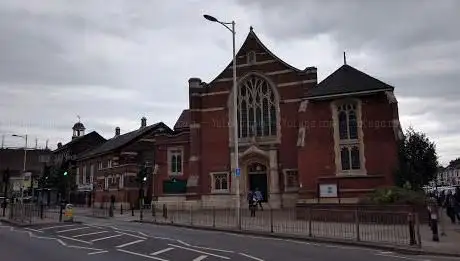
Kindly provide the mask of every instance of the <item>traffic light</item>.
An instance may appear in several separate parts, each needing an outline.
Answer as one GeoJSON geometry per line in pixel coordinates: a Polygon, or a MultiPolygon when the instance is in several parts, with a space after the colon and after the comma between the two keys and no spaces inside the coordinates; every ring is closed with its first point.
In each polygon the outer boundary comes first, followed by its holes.
{"type": "Polygon", "coordinates": [[[66,171],[62,174],[65,176],[69,175],[68,174],[68,172],[66,171]]]}

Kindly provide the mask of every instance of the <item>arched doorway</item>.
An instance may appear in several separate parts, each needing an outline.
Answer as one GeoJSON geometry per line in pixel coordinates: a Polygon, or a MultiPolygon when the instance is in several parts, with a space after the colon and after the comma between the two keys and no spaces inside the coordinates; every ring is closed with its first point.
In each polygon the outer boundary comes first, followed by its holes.
{"type": "Polygon", "coordinates": [[[254,191],[258,188],[260,190],[263,196],[263,202],[267,202],[268,196],[268,171],[266,165],[256,162],[255,162],[248,165],[247,166],[248,182],[248,186],[249,190],[254,191]]]}

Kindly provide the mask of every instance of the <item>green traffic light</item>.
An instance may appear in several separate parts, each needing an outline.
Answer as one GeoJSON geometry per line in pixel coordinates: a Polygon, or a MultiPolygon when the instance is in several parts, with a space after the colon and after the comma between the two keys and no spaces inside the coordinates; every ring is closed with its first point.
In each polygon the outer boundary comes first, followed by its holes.
{"type": "Polygon", "coordinates": [[[147,177],[145,177],[144,176],[143,181],[146,181],[147,179],[147,177]]]}
{"type": "Polygon", "coordinates": [[[67,176],[68,172],[67,174],[67,171],[62,174],[65,176],[67,176]]]}

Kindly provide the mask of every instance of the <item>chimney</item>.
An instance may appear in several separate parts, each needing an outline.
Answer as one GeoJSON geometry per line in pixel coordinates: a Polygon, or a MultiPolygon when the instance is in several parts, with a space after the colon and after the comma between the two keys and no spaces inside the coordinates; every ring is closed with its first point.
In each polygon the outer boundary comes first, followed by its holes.
{"type": "Polygon", "coordinates": [[[144,117],[142,117],[141,120],[141,128],[143,128],[147,126],[147,119],[144,117]]]}
{"type": "Polygon", "coordinates": [[[202,80],[199,78],[190,78],[188,82],[189,82],[189,88],[200,88],[202,83],[202,80]]]}
{"type": "Polygon", "coordinates": [[[116,127],[115,130],[115,137],[120,135],[120,127],[116,127]]]}
{"type": "Polygon", "coordinates": [[[57,145],[58,149],[62,147],[62,143],[60,141],[57,145]]]}

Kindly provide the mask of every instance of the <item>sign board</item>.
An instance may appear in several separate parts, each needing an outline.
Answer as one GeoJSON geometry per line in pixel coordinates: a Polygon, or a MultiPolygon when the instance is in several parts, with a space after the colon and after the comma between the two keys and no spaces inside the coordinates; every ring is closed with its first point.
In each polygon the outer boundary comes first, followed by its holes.
{"type": "Polygon", "coordinates": [[[92,191],[93,189],[93,184],[79,184],[78,186],[78,190],[81,191],[92,191]]]}
{"type": "Polygon", "coordinates": [[[241,173],[240,172],[240,168],[237,168],[235,171],[235,176],[238,177],[239,177],[241,173]]]}
{"type": "Polygon", "coordinates": [[[336,198],[338,197],[337,188],[337,184],[320,184],[319,187],[319,192],[321,198],[336,198]]]}

